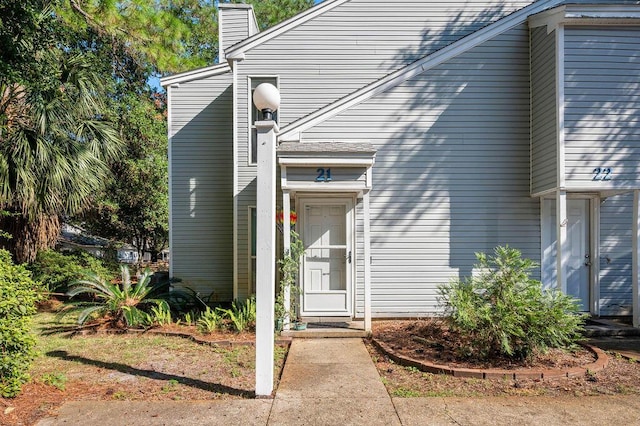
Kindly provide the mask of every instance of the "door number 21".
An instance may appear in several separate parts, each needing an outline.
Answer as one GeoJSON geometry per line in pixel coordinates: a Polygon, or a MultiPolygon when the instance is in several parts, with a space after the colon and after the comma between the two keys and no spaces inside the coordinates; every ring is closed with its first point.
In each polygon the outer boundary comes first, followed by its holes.
{"type": "Polygon", "coordinates": [[[593,170],[594,175],[592,180],[595,181],[608,181],[612,179],[611,174],[613,169],[609,168],[602,168],[598,167],[593,170]]]}
{"type": "Polygon", "coordinates": [[[328,182],[332,181],[331,172],[331,168],[319,168],[315,171],[318,173],[315,179],[316,182],[328,182]]]}

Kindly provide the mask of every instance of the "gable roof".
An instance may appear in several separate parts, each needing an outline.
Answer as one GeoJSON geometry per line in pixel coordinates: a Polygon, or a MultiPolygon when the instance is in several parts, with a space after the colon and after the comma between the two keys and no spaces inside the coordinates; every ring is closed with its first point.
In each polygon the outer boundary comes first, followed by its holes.
{"type": "Polygon", "coordinates": [[[231,71],[231,70],[228,64],[224,63],[188,71],[164,77],[160,79],[160,84],[165,87],[175,84],[208,77],[223,74],[231,71]]]}
{"type": "Polygon", "coordinates": [[[564,2],[564,0],[541,0],[533,3],[452,43],[445,47],[366,86],[314,112],[291,123],[280,131],[278,135],[279,141],[294,141],[300,139],[300,133],[313,127],[363,102],[453,58],[527,21],[528,17],[554,7],[564,2]]]}
{"type": "Polygon", "coordinates": [[[311,8],[262,32],[248,38],[226,49],[225,56],[227,60],[240,59],[244,58],[244,53],[253,48],[280,35],[281,34],[333,9],[350,0],[326,0],[311,8]]]}

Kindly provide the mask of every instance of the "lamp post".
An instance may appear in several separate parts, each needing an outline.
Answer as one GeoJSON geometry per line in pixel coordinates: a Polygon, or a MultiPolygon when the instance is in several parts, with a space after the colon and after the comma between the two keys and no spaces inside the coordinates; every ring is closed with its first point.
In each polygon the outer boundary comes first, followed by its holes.
{"type": "Polygon", "coordinates": [[[280,106],[280,93],[272,84],[262,83],[254,90],[253,103],[263,114],[263,121],[257,121],[255,125],[257,132],[257,188],[256,210],[257,214],[256,245],[256,397],[269,397],[273,391],[274,369],[274,315],[276,267],[276,231],[275,227],[276,213],[276,135],[278,128],[273,118],[273,114],[280,106]]]}

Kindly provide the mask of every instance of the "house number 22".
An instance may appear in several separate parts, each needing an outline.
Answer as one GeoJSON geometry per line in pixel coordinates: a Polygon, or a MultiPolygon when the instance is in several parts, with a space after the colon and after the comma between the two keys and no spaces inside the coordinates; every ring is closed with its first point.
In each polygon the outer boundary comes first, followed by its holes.
{"type": "Polygon", "coordinates": [[[609,168],[602,168],[598,167],[593,170],[594,175],[592,180],[595,181],[608,181],[612,179],[611,174],[613,169],[609,168]]]}
{"type": "Polygon", "coordinates": [[[319,168],[315,171],[318,173],[315,179],[316,182],[328,182],[332,181],[331,172],[331,168],[319,168]]]}

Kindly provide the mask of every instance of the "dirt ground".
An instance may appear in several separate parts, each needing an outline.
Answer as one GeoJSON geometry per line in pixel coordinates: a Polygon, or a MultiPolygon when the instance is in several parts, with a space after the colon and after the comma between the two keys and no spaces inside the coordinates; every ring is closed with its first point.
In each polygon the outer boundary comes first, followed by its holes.
{"type": "MultiPolygon", "coordinates": [[[[249,343],[256,341],[252,333],[243,334],[225,333],[200,336],[209,341],[236,342],[231,345],[225,344],[219,347],[195,343],[182,337],[147,334],[104,334],[55,333],[50,335],[40,335],[38,343],[39,357],[34,361],[31,371],[32,382],[26,384],[18,397],[10,399],[0,398],[0,425],[32,425],[39,419],[51,414],[65,402],[83,400],[140,400],[144,401],[233,399],[252,398],[255,381],[255,347],[249,343]]],[[[286,348],[281,345],[276,347],[276,377],[278,377],[283,364],[286,348]]],[[[174,327],[170,330],[183,333],[196,332],[189,327],[174,327]]],[[[41,328],[47,329],[49,324],[45,321],[41,328]]]]}
{"type": "MultiPolygon", "coordinates": [[[[518,380],[496,379],[474,379],[424,373],[412,367],[403,367],[390,360],[387,356],[369,343],[368,348],[390,394],[399,397],[438,396],[532,396],[536,395],[557,396],[571,396],[629,394],[640,394],[640,363],[626,359],[614,353],[609,353],[609,364],[604,370],[594,373],[590,372],[580,377],[551,379],[522,379],[518,380]]],[[[438,333],[438,328],[428,321],[383,321],[374,323],[373,337],[384,342],[396,352],[414,358],[457,367],[471,368],[532,369],[562,368],[584,365],[593,361],[594,357],[589,351],[581,350],[573,352],[553,351],[535,361],[524,362],[520,364],[500,359],[477,363],[457,357],[455,348],[460,344],[454,337],[442,330],[438,333]]]]}

